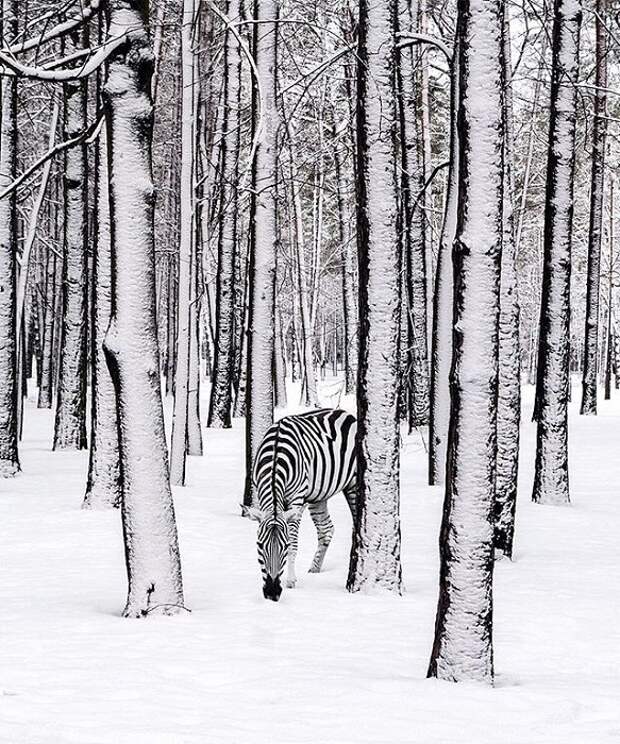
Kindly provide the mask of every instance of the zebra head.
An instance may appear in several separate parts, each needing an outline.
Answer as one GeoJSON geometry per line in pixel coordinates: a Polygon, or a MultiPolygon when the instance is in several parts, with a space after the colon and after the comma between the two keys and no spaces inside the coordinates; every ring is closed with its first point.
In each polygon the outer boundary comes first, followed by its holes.
{"type": "Polygon", "coordinates": [[[265,598],[274,601],[278,601],[282,592],[281,578],[287,561],[289,546],[289,523],[299,517],[301,511],[297,508],[292,508],[276,514],[263,512],[260,508],[243,506],[243,515],[258,522],[257,542],[258,558],[263,580],[263,594],[265,598]]]}

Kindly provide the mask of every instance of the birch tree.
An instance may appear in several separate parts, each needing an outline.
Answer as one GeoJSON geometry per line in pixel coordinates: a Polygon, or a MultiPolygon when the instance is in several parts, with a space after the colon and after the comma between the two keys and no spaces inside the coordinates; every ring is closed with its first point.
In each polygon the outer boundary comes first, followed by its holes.
{"type": "Polygon", "coordinates": [[[399,426],[397,406],[399,382],[400,286],[400,252],[397,228],[396,155],[393,127],[396,116],[394,81],[395,51],[394,23],[396,8],[394,0],[380,4],[360,0],[358,38],[357,201],[357,236],[359,275],[358,444],[358,508],[347,585],[351,592],[376,589],[401,593],[399,493],[399,426]]]}
{"type": "Polygon", "coordinates": [[[563,504],[569,501],[567,404],[569,391],[570,286],[575,146],[576,96],[574,86],[577,80],[579,65],[579,37],[582,14],[579,0],[555,0],[552,39],[551,101],[546,186],[543,271],[535,414],[537,425],[536,454],[533,501],[548,504],[563,504]]]}
{"type": "Polygon", "coordinates": [[[428,675],[450,681],[478,681],[490,683],[493,679],[492,612],[493,528],[493,501],[495,493],[495,472],[499,341],[498,337],[503,204],[502,133],[502,77],[501,70],[502,20],[501,3],[484,0],[458,0],[459,69],[459,208],[456,239],[453,248],[455,298],[449,442],[444,509],[440,538],[440,582],[435,634],[428,675]]]}

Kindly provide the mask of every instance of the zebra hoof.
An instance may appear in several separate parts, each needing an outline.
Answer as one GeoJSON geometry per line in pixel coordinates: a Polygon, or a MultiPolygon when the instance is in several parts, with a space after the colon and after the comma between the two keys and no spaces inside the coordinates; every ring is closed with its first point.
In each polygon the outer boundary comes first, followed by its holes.
{"type": "Polygon", "coordinates": [[[286,582],[286,587],[290,589],[294,589],[296,585],[296,580],[294,580],[288,579],[286,582]]]}
{"type": "Polygon", "coordinates": [[[321,571],[321,567],[319,566],[312,565],[309,570],[308,572],[311,573],[318,573],[321,571]]]}

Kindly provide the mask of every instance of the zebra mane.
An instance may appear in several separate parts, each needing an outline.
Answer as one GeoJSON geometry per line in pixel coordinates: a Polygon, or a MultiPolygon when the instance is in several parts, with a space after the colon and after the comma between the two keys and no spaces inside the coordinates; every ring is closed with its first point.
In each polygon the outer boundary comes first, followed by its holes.
{"type": "Polygon", "coordinates": [[[271,471],[271,487],[273,503],[273,517],[277,517],[277,503],[276,480],[276,475],[277,471],[276,464],[281,421],[276,422],[276,427],[273,446],[273,459],[271,471]]]}

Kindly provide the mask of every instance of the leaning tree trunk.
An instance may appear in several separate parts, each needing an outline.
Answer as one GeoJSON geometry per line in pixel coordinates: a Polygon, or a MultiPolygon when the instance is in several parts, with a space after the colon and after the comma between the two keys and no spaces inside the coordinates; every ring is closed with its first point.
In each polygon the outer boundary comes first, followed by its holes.
{"type": "Polygon", "coordinates": [[[97,141],[95,178],[96,230],[93,243],[94,253],[94,274],[92,304],[92,348],[91,352],[92,378],[91,433],[89,467],[85,497],[83,508],[103,508],[120,505],[122,493],[120,474],[117,413],[114,387],[106,361],[103,343],[110,319],[112,298],[111,287],[112,272],[110,238],[110,222],[106,134],[104,126],[97,141]]]}
{"type": "Polygon", "coordinates": [[[503,108],[504,141],[503,146],[504,177],[503,192],[503,233],[499,333],[499,377],[497,423],[497,465],[494,510],[494,544],[497,551],[512,558],[517,490],[521,401],[520,390],[520,358],[519,311],[513,207],[513,132],[511,40],[508,8],[504,5],[503,44],[504,95],[503,108]]]}
{"type": "Polygon", "coordinates": [[[275,330],[274,311],[276,248],[276,208],[277,162],[276,138],[278,117],[275,99],[278,1],[274,0],[256,0],[255,18],[258,23],[256,35],[255,55],[262,96],[261,107],[261,129],[254,165],[254,189],[255,193],[254,232],[249,265],[249,302],[246,410],[246,477],[244,504],[251,505],[253,497],[251,479],[253,462],[262,438],[273,421],[273,355],[275,330]]]}
{"type": "Polygon", "coordinates": [[[444,221],[438,251],[433,302],[433,319],[430,402],[429,437],[429,485],[443,485],[445,480],[450,412],[450,391],[449,380],[452,358],[453,300],[453,272],[452,249],[456,233],[459,198],[459,136],[457,124],[457,117],[459,94],[459,36],[457,32],[452,58],[451,81],[450,145],[450,164],[444,221]]]}
{"type": "Polygon", "coordinates": [[[579,36],[582,14],[579,0],[555,0],[552,41],[551,102],[546,188],[542,293],[538,355],[536,402],[537,438],[533,501],[550,504],[569,503],[567,402],[569,391],[570,284],[575,146],[576,97],[575,88],[579,65],[579,36]]]}
{"type": "Polygon", "coordinates": [[[596,37],[595,68],[594,115],[592,126],[591,178],[587,276],[585,339],[583,370],[581,414],[592,415],[597,414],[597,392],[598,370],[600,285],[605,156],[607,127],[606,108],[607,67],[606,20],[606,0],[596,0],[596,37]]]}
{"type": "Polygon", "coordinates": [[[497,411],[501,250],[502,246],[502,82],[501,65],[502,18],[501,3],[484,0],[458,0],[458,32],[460,48],[460,90],[459,113],[460,162],[459,181],[460,204],[453,256],[454,263],[455,299],[449,443],[444,510],[440,540],[440,585],[435,634],[428,675],[449,681],[478,681],[490,683],[493,679],[492,618],[493,528],[497,411]]]}
{"type": "Polygon", "coordinates": [[[347,586],[350,591],[379,589],[401,593],[399,491],[399,424],[397,406],[399,388],[400,278],[400,249],[397,231],[396,153],[391,124],[396,120],[396,104],[393,84],[395,60],[394,24],[395,0],[379,3],[359,0],[359,23],[357,121],[357,226],[359,277],[358,446],[358,506],[347,586]]]}
{"type": "MultiPolygon", "coordinates": [[[[87,152],[85,143],[66,151],[64,187],[65,188],[62,302],[62,322],[59,375],[53,449],[85,449],[87,445],[86,422],[87,334],[88,239],[87,202],[87,152]]],[[[69,139],[77,136],[86,128],[86,113],[87,91],[85,82],[71,82],[65,84],[65,138],[69,139]]],[[[70,34],[71,44],[67,44],[66,52],[75,51],[79,45],[79,33],[70,34]]]]}
{"type": "Polygon", "coordinates": [[[104,346],[116,392],[122,484],[122,514],[129,588],[124,616],[143,617],[153,611],[173,612],[184,604],[176,525],[169,476],[160,382],[156,323],[152,162],[151,153],[153,111],[150,90],[153,61],[147,30],[148,0],[110,0],[108,39],[127,33],[127,42],[110,56],[104,92],[109,158],[112,267],[112,316],[104,346]]]}
{"type": "MultiPolygon", "coordinates": [[[[15,192],[0,200],[0,477],[14,476],[20,469],[18,454],[18,395],[16,312],[16,279],[17,229],[15,192]]],[[[0,143],[0,191],[14,180],[16,172],[17,126],[17,80],[6,75],[1,78],[0,143]]],[[[4,0],[2,4],[2,32],[5,40],[13,40],[17,34],[17,0],[4,0]]]]}
{"type": "MultiPolygon", "coordinates": [[[[240,125],[239,94],[239,72],[241,61],[239,42],[236,36],[229,30],[226,35],[223,63],[224,71],[223,109],[220,135],[220,160],[221,176],[217,274],[216,279],[216,320],[213,380],[207,426],[219,428],[231,428],[231,417],[235,354],[235,305],[236,291],[235,287],[238,241],[238,194],[237,185],[239,166],[238,140],[237,136],[240,125]]],[[[228,17],[234,23],[238,23],[240,18],[240,0],[233,0],[228,3],[228,17]]]]}

